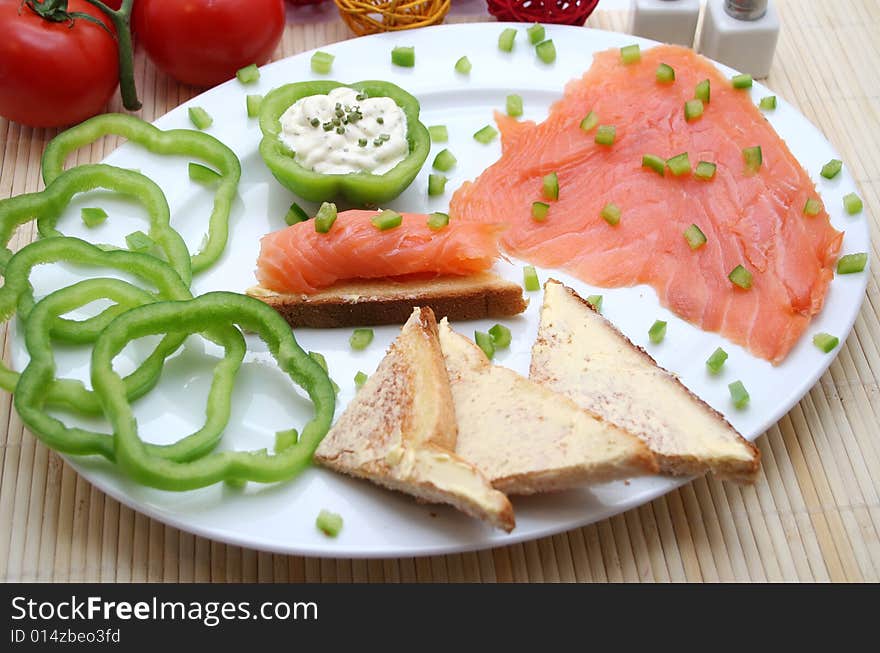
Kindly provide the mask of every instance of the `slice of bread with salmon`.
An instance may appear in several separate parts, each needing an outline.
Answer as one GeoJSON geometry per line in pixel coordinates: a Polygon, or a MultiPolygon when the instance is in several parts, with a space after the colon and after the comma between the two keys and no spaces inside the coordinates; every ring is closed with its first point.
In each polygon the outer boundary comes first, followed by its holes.
{"type": "Polygon", "coordinates": [[[449,378],[458,426],[456,453],[476,466],[487,476],[495,488],[509,494],[531,494],[638,476],[658,471],[656,463],[649,449],[636,437],[583,411],[572,401],[504,367],[492,364],[472,341],[452,330],[445,318],[440,322],[440,343],[449,378]]]}
{"type": "Polygon", "coordinates": [[[492,486],[481,470],[455,453],[458,433],[451,392],[438,339],[438,328],[432,311],[426,307],[414,310],[377,370],[367,381],[318,447],[314,459],[323,466],[409,494],[424,502],[449,504],[468,514],[509,532],[515,527],[513,509],[507,497],[492,486]]]}
{"type": "Polygon", "coordinates": [[[758,471],[760,455],[755,446],[746,440],[715,410],[687,389],[676,376],[661,368],[647,352],[636,346],[573,290],[552,279],[545,283],[538,336],[532,350],[530,378],[551,390],[565,395],[584,409],[638,436],[655,454],[663,473],[678,475],[701,474],[711,470],[718,478],[739,482],[753,482],[758,471]]]}

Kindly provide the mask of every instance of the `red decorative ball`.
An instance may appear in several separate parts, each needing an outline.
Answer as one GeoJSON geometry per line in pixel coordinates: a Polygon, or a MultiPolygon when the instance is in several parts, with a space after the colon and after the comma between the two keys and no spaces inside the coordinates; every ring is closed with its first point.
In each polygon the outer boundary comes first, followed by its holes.
{"type": "Polygon", "coordinates": [[[600,0],[487,0],[489,13],[501,21],[554,23],[559,24],[582,25],[597,6],[600,0]]]}

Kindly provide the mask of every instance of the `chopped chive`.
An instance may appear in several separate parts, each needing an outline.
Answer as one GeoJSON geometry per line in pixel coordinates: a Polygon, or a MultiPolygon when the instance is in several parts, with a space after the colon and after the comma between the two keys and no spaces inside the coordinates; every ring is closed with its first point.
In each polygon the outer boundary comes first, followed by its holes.
{"type": "Polygon", "coordinates": [[[377,124],[383,125],[384,124],[384,120],[383,116],[378,116],[376,119],[377,124]]]}
{"type": "Polygon", "coordinates": [[[731,78],[731,81],[733,88],[740,89],[744,89],[751,88],[753,83],[752,75],[747,74],[740,74],[731,78]]]}
{"type": "Polygon", "coordinates": [[[296,444],[299,438],[299,432],[294,428],[276,432],[275,437],[274,452],[279,453],[287,449],[296,444]]]}
{"type": "Polygon", "coordinates": [[[661,63],[658,67],[655,74],[656,81],[663,84],[668,84],[674,82],[675,78],[675,71],[669,64],[661,63]]]}
{"type": "MultiPolygon", "coordinates": [[[[246,108],[248,117],[258,117],[263,98],[263,96],[258,94],[250,94],[246,96],[246,108]]],[[[320,120],[315,124],[316,119],[313,119],[313,126],[318,127],[320,124],[320,120]]]]}
{"type": "Polygon", "coordinates": [[[645,154],[642,158],[642,167],[649,168],[661,176],[665,176],[665,161],[661,158],[652,154],[645,154]]]}
{"type": "Polygon", "coordinates": [[[601,145],[610,146],[614,143],[616,136],[616,127],[612,125],[601,125],[596,129],[595,142],[601,145]]]}
{"type": "Polygon", "coordinates": [[[546,40],[540,43],[536,47],[536,53],[538,57],[544,64],[552,64],[556,59],[557,54],[554,43],[552,40],[546,40]]]}
{"type": "Polygon", "coordinates": [[[598,117],[592,110],[583,119],[580,124],[580,129],[583,131],[588,133],[598,125],[598,117]]]}
{"type": "Polygon", "coordinates": [[[557,200],[559,195],[559,190],[558,177],[556,171],[544,176],[542,181],[543,195],[545,199],[553,200],[557,200]]]}
{"type": "Polygon", "coordinates": [[[531,44],[535,45],[545,40],[545,30],[544,26],[538,23],[535,23],[526,29],[531,44]]]}
{"type": "Polygon", "coordinates": [[[448,225],[449,221],[449,215],[442,212],[434,212],[429,214],[427,220],[427,224],[429,228],[436,231],[442,229],[448,225]]]}
{"type": "Polygon", "coordinates": [[[428,196],[435,196],[442,195],[445,191],[445,186],[448,180],[445,176],[437,174],[430,174],[428,181],[428,196]]]}
{"type": "Polygon", "coordinates": [[[641,59],[640,46],[636,44],[621,47],[620,50],[621,62],[627,65],[639,62],[641,59]]]}
{"type": "Polygon", "coordinates": [[[309,216],[301,206],[294,201],[291,205],[284,218],[286,224],[291,225],[309,220],[309,216]]]}
{"type": "Polygon", "coordinates": [[[754,146],[743,149],[743,157],[746,167],[747,172],[753,173],[760,169],[762,162],[762,151],[760,146],[754,146]]]}
{"type": "Polygon", "coordinates": [[[354,377],[354,381],[356,389],[360,389],[364,385],[368,379],[368,375],[361,371],[358,371],[354,377]]]}
{"type": "Polygon", "coordinates": [[[81,218],[83,222],[87,227],[92,228],[102,223],[107,219],[108,215],[105,210],[99,207],[95,207],[91,208],[81,208],[81,218]]]}
{"type": "Polygon", "coordinates": [[[329,232],[337,217],[337,208],[335,204],[326,202],[323,202],[314,218],[315,231],[319,233],[325,233],[329,232]]]}
{"type": "Polygon", "coordinates": [[[402,222],[402,215],[396,211],[390,210],[384,210],[371,218],[371,221],[374,226],[381,231],[388,230],[400,226],[402,222]]]}
{"type": "Polygon", "coordinates": [[[813,338],[813,344],[818,348],[825,353],[829,353],[835,349],[839,344],[839,338],[826,333],[817,333],[813,338]]]}
{"type": "Polygon", "coordinates": [[[710,103],[711,92],[710,81],[706,79],[698,83],[695,88],[695,93],[694,97],[707,104],[710,103]]]}
{"type": "Polygon", "coordinates": [[[330,73],[335,56],[326,52],[318,51],[312,55],[310,62],[312,72],[319,74],[325,75],[330,73]]]}
{"type": "Polygon", "coordinates": [[[738,265],[729,273],[728,278],[732,283],[741,288],[747,290],[752,287],[752,275],[743,265],[738,265]]]}
{"type": "Polygon", "coordinates": [[[457,60],[454,67],[455,71],[458,73],[466,75],[470,73],[472,69],[472,64],[467,56],[463,56],[457,60]]]}
{"type": "Polygon", "coordinates": [[[862,272],[867,264],[867,253],[857,253],[842,256],[838,261],[837,266],[837,274],[849,274],[862,272]]]}
{"type": "Polygon", "coordinates": [[[335,513],[322,509],[319,514],[316,520],[316,527],[326,535],[332,537],[336,537],[342,529],[343,524],[343,520],[341,516],[335,513]]]}
{"type": "Polygon", "coordinates": [[[494,357],[495,347],[493,339],[488,333],[477,331],[475,331],[475,342],[490,361],[494,357]]]}
{"type": "Polygon", "coordinates": [[[667,322],[658,320],[653,323],[648,332],[650,341],[654,344],[659,344],[665,338],[667,327],[667,322]]]}
{"type": "Polygon", "coordinates": [[[206,185],[210,185],[216,183],[221,179],[221,175],[212,169],[200,164],[191,161],[188,166],[188,172],[190,180],[206,185]]]}
{"type": "Polygon", "coordinates": [[[674,176],[681,176],[691,172],[691,165],[690,165],[688,153],[685,152],[672,157],[665,162],[674,176]]]}
{"type": "Polygon", "coordinates": [[[598,312],[601,313],[603,299],[603,295],[591,295],[586,298],[586,302],[598,312]]]}
{"type": "Polygon", "coordinates": [[[729,390],[734,406],[738,409],[742,409],[749,403],[750,397],[747,391],[741,381],[738,380],[728,385],[729,390]]]}
{"type": "Polygon", "coordinates": [[[706,236],[696,224],[691,224],[684,232],[684,236],[689,246],[693,250],[698,249],[706,244],[707,240],[706,236]]]}
{"type": "Polygon", "coordinates": [[[499,324],[496,324],[490,328],[488,332],[492,339],[495,349],[503,349],[509,347],[512,340],[511,332],[510,329],[503,325],[499,324]]]}
{"type": "Polygon", "coordinates": [[[837,159],[832,159],[822,167],[820,174],[823,177],[830,180],[837,176],[837,174],[842,170],[842,161],[837,159]]]}
{"type": "Polygon", "coordinates": [[[498,133],[497,130],[490,125],[487,125],[474,133],[473,138],[477,141],[483,144],[488,144],[496,138],[498,133]]]}
{"type": "Polygon", "coordinates": [[[526,291],[536,291],[540,290],[540,282],[535,269],[534,266],[528,265],[523,268],[524,287],[526,291]]]}
{"type": "Polygon", "coordinates": [[[203,107],[188,107],[188,113],[189,117],[194,126],[201,130],[206,129],[212,125],[213,119],[209,113],[203,107]]]}
{"type": "Polygon", "coordinates": [[[699,99],[692,99],[685,102],[684,109],[685,119],[689,122],[695,120],[703,115],[704,109],[703,101],[699,99]]]}
{"type": "Polygon", "coordinates": [[[814,216],[818,214],[821,210],[822,206],[820,201],[814,198],[807,198],[803,211],[804,214],[810,216],[814,216]]]}
{"type": "Polygon", "coordinates": [[[365,349],[370,345],[374,338],[374,333],[372,329],[366,328],[359,328],[354,330],[349,339],[351,349],[360,351],[365,349]]]}
{"type": "Polygon", "coordinates": [[[759,108],[763,110],[775,110],[777,107],[777,101],[776,96],[767,96],[760,99],[759,104],[759,108]]]}
{"type": "Polygon", "coordinates": [[[236,72],[236,76],[240,83],[245,84],[251,84],[257,82],[260,78],[260,73],[255,63],[247,66],[240,69],[236,72]]]}
{"type": "Polygon", "coordinates": [[[536,201],[532,203],[531,213],[532,219],[538,222],[542,222],[546,220],[549,211],[550,205],[544,202],[536,201]]]}
{"type": "Polygon", "coordinates": [[[361,147],[366,147],[368,144],[368,139],[362,137],[358,139],[358,146],[361,147]]]}
{"type": "Polygon", "coordinates": [[[860,213],[863,209],[863,203],[860,197],[854,193],[850,193],[843,197],[843,204],[846,211],[849,215],[854,215],[860,213]]]}
{"type": "Polygon", "coordinates": [[[346,129],[341,125],[336,127],[336,133],[341,135],[345,134],[346,129]]]}
{"type": "Polygon", "coordinates": [[[413,46],[399,46],[392,49],[391,56],[392,64],[402,67],[414,67],[415,63],[415,52],[413,46]]]}
{"type": "Polygon", "coordinates": [[[154,240],[144,232],[140,231],[135,231],[125,236],[126,243],[129,249],[134,252],[146,252],[153,248],[155,244],[154,240]]]}
{"type": "Polygon", "coordinates": [[[445,149],[438,153],[433,162],[433,168],[447,173],[450,170],[456,165],[457,161],[456,157],[447,149],[445,149]]]}
{"type": "Polygon", "coordinates": [[[521,96],[517,94],[511,94],[506,97],[506,112],[508,116],[515,117],[520,117],[523,113],[523,100],[521,96]]]}
{"type": "Polygon", "coordinates": [[[719,346],[706,361],[706,365],[711,374],[718,374],[726,361],[729,355],[719,346]]]}
{"type": "Polygon", "coordinates": [[[615,203],[608,203],[601,209],[600,215],[609,225],[615,226],[620,223],[621,213],[620,209],[615,203]]]}
{"type": "Polygon", "coordinates": [[[694,171],[694,176],[703,180],[709,180],[714,177],[716,170],[716,164],[704,161],[699,161],[694,171]]]}
{"type": "Polygon", "coordinates": [[[498,41],[498,49],[505,52],[510,52],[513,50],[515,38],[517,33],[517,30],[513,28],[506,28],[500,33],[498,41]]]}
{"type": "Polygon", "coordinates": [[[448,140],[448,131],[446,125],[435,125],[428,128],[430,136],[432,142],[436,143],[447,142],[448,140]]]}

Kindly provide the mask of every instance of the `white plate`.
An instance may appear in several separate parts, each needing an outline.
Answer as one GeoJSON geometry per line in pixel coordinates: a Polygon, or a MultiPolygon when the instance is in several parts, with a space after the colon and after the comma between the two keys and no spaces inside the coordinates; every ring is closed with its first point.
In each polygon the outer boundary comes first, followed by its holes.
{"type": "MultiPolygon", "coordinates": [[[[123,503],[173,526],[218,540],[269,551],[323,556],[368,557],[440,554],[508,544],[548,535],[590,523],[649,501],[685,482],[661,478],[648,478],[514,501],[518,527],[508,536],[444,507],[420,505],[407,497],[319,469],[311,469],[290,483],[237,490],[221,485],[178,495],[136,486],[103,461],[78,459],[70,462],[89,481],[123,503]],[[315,517],[322,507],[342,514],[346,524],[337,539],[326,538],[315,529],[315,517]]],[[[417,180],[391,207],[411,211],[445,210],[451,193],[462,181],[475,177],[500,155],[500,143],[477,144],[471,134],[492,121],[492,110],[503,107],[507,93],[522,95],[527,119],[543,120],[551,102],[560,97],[565,82],[589,69],[593,52],[637,41],[647,48],[654,43],[623,34],[549,25],[546,34],[555,41],[559,59],[550,67],[538,62],[521,25],[514,53],[504,54],[495,47],[502,25],[489,23],[447,26],[357,39],[322,48],[336,56],[332,78],[346,82],[368,79],[392,80],[420,98],[423,123],[448,125],[450,143],[436,145],[417,180]],[[443,198],[428,199],[425,191],[432,158],[444,146],[459,158],[443,198]],[[416,45],[417,61],[413,70],[391,66],[390,51],[395,45],[416,45]],[[464,54],[474,63],[469,78],[455,74],[452,64],[464,54]]],[[[821,330],[846,338],[862,302],[867,273],[834,278],[824,308],[785,362],[776,368],[713,334],[700,331],[661,308],[651,288],[597,289],[555,272],[583,295],[602,292],[605,315],[706,401],[719,410],[751,441],[773,424],[805,394],[834,359],[811,345],[811,334],[821,330]],[[752,397],[748,410],[736,411],[730,403],[727,383],[742,378],[752,397]],[[703,361],[720,344],[731,354],[722,375],[710,378],[703,361]],[[647,328],[657,318],[669,321],[667,337],[660,346],[647,345],[647,328]]],[[[245,116],[245,94],[264,93],[281,84],[313,78],[306,53],[263,67],[259,84],[245,87],[234,80],[213,89],[168,113],[155,123],[162,128],[190,127],[187,106],[203,106],[215,119],[209,131],[235,150],[244,167],[238,199],[234,206],[228,248],[218,266],[194,280],[194,293],[218,289],[241,291],[252,285],[260,235],[284,227],[282,218],[294,197],[274,181],[256,152],[260,134],[256,121],[245,116]]],[[[224,446],[250,449],[270,445],[275,431],[305,422],[310,406],[291,392],[291,384],[270,363],[260,342],[251,340],[255,350],[240,375],[224,446]]],[[[151,441],[167,441],[197,428],[210,377],[211,359],[200,354],[214,349],[193,337],[182,354],[170,361],[160,386],[135,406],[142,432],[151,441]]],[[[767,116],[817,183],[837,229],[846,230],[842,253],[870,251],[865,217],[844,215],[841,197],[856,189],[847,169],[832,182],[820,178],[817,171],[836,154],[821,133],[782,99],[767,116]]],[[[186,160],[156,157],[128,143],[107,158],[108,164],[139,169],[161,184],[172,206],[173,222],[192,249],[199,246],[212,195],[187,180],[186,160]]],[[[305,349],[323,352],[340,390],[338,405],[341,411],[354,395],[353,377],[358,370],[372,373],[399,329],[383,326],[368,351],[352,352],[348,344],[349,330],[297,330],[296,336],[305,349]]],[[[71,205],[60,227],[72,235],[122,244],[125,233],[144,228],[142,211],[128,204],[85,194],[71,205]],[[81,227],[78,208],[101,203],[112,217],[96,232],[81,227]]],[[[497,362],[526,374],[540,306],[540,293],[531,293],[531,306],[523,316],[504,321],[513,331],[513,346],[497,355],[497,362]]],[[[69,282],[71,273],[49,265],[35,275],[38,294],[69,282]]],[[[87,379],[86,357],[69,354],[59,357],[59,374],[87,379]]],[[[492,325],[488,321],[455,324],[467,336],[492,325]]],[[[520,282],[521,264],[505,266],[502,271],[520,282]]],[[[757,83],[751,91],[754,101],[770,92],[757,83]]],[[[27,358],[19,337],[15,356],[20,365],[27,358]]]]}

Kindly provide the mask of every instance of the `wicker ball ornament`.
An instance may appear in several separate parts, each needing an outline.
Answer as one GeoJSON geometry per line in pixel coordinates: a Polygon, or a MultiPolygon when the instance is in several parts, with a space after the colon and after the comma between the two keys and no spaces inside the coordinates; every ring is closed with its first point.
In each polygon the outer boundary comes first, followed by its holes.
{"type": "Polygon", "coordinates": [[[554,23],[572,25],[582,25],[597,6],[600,0],[487,0],[489,13],[502,21],[554,23]]]}
{"type": "Polygon", "coordinates": [[[388,31],[396,31],[438,24],[443,21],[450,7],[450,0],[334,0],[344,21],[355,34],[362,35],[388,31]]]}

